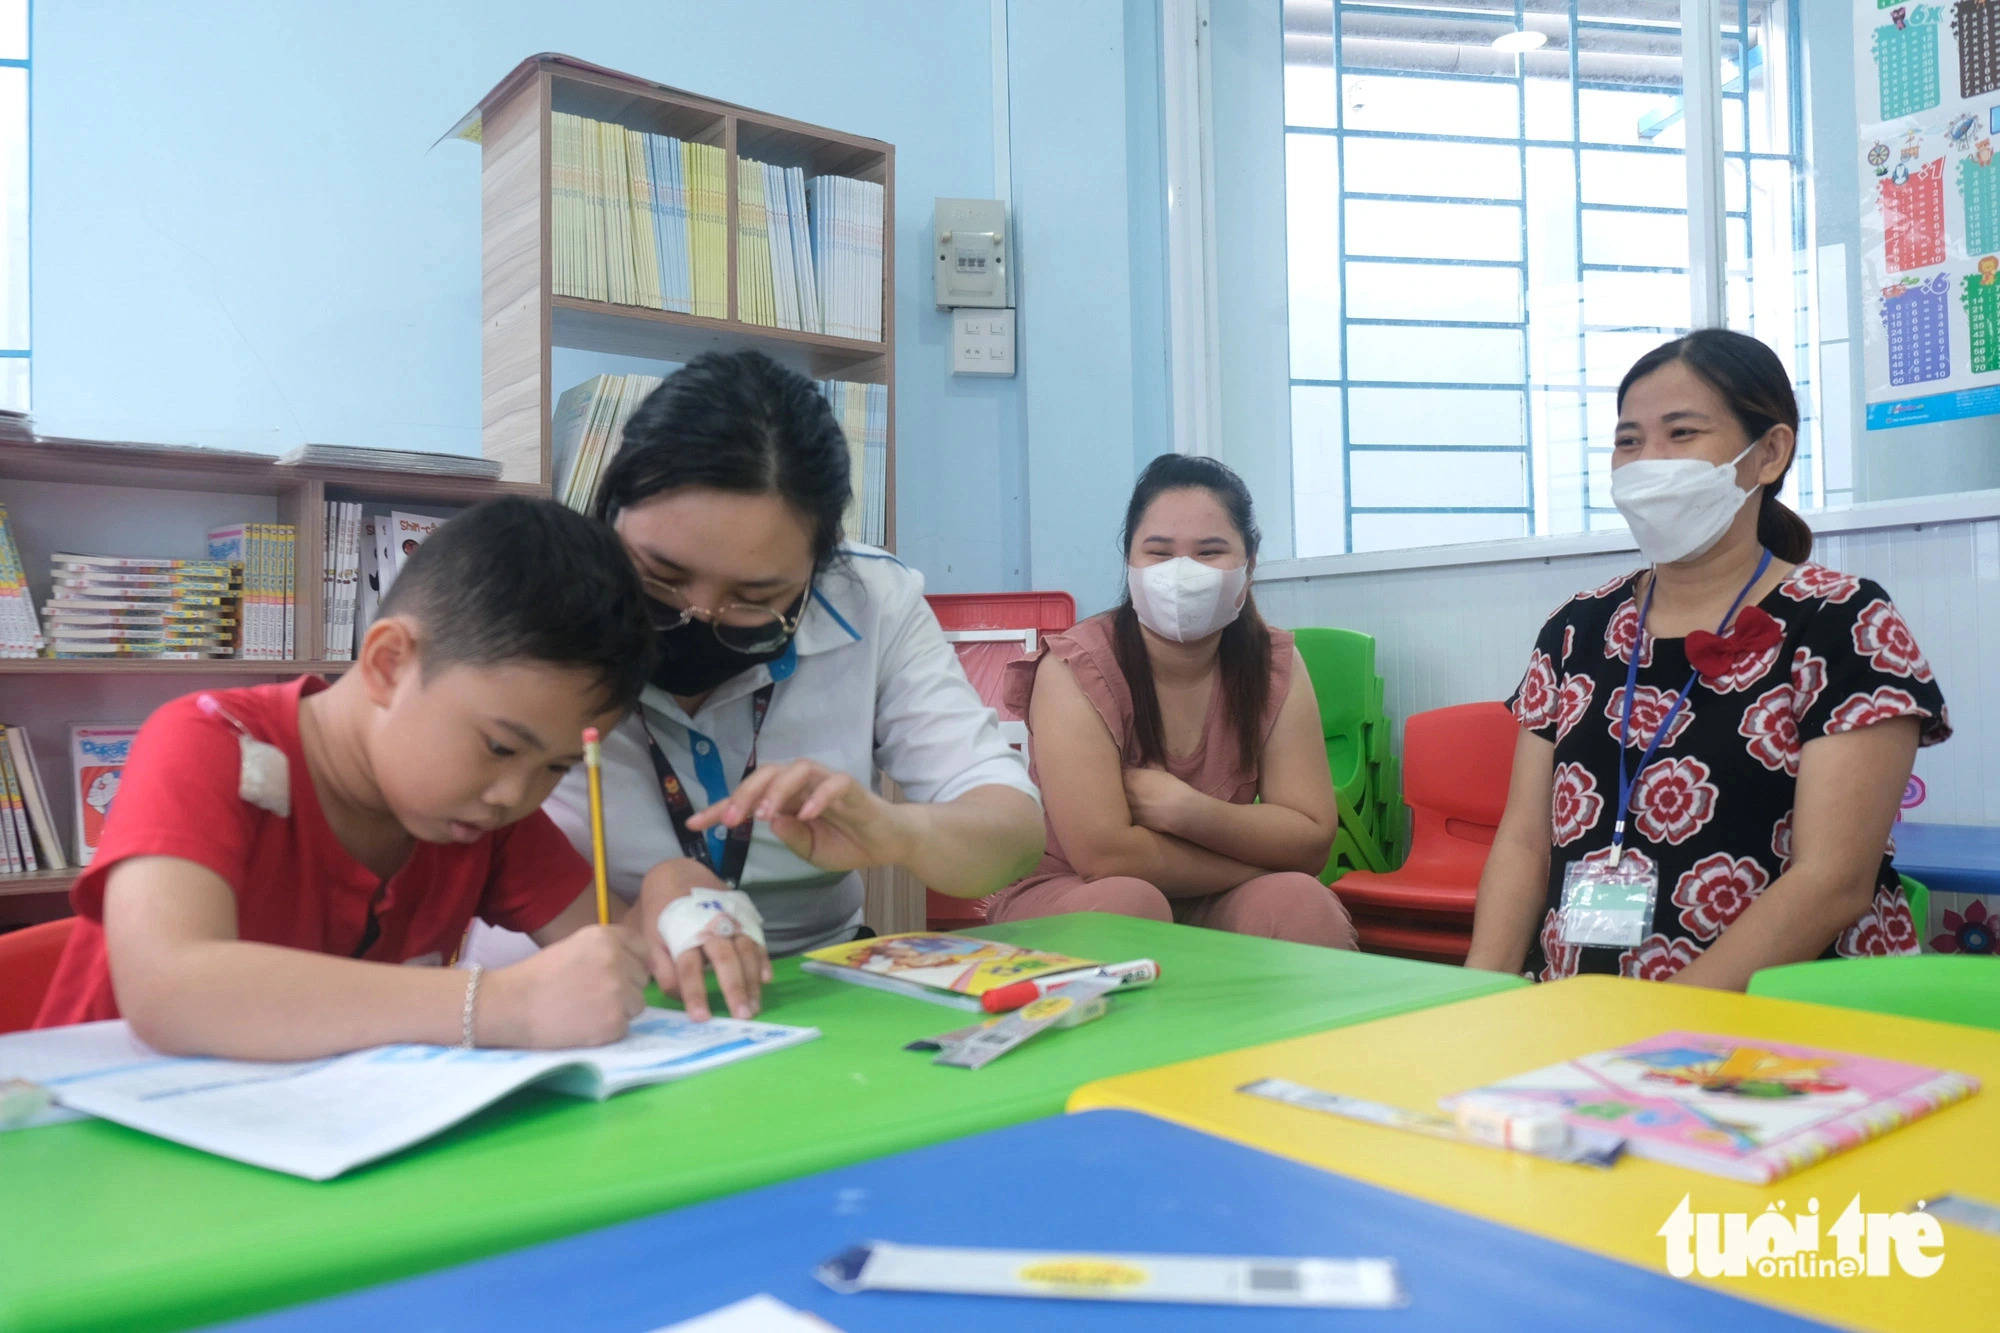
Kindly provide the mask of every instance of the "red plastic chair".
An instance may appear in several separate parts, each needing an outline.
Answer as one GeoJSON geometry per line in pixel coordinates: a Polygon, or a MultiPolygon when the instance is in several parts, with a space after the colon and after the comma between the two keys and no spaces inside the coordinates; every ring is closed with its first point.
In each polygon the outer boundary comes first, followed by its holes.
{"type": "Polygon", "coordinates": [[[1352,914],[1363,948],[1462,961],[1467,951],[1479,880],[1505,806],[1519,726],[1502,703],[1475,703],[1415,714],[1406,722],[1403,749],[1404,800],[1413,816],[1410,851],[1401,869],[1385,873],[1353,871],[1340,878],[1334,890],[1352,914]]]}
{"type": "MultiPolygon", "coordinates": [[[[979,594],[934,594],[926,597],[981,699],[999,712],[1003,734],[1025,748],[1025,720],[1011,716],[1001,700],[1006,664],[1034,652],[1040,635],[1067,630],[1076,623],[1075,604],[1071,595],[1059,591],[979,594]]],[[[985,923],[986,901],[955,898],[926,888],[927,928],[946,931],[985,923]]]]}
{"type": "Polygon", "coordinates": [[[67,943],[75,918],[71,917],[23,928],[0,936],[0,1033],[24,1030],[33,1024],[67,943]]]}

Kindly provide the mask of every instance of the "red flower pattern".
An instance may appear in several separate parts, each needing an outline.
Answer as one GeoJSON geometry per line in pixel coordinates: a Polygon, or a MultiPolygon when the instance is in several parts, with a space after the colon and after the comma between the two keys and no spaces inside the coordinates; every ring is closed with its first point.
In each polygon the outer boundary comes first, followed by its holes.
{"type": "Polygon", "coordinates": [[[1726,853],[1718,853],[1699,860],[1677,882],[1671,899],[1681,910],[1679,916],[1682,927],[1702,941],[1714,941],[1770,883],[1770,875],[1753,857],[1733,858],[1726,853]]]}
{"type": "Polygon", "coordinates": [[[1907,955],[1920,952],[1918,930],[1908,903],[1899,887],[1898,888],[1878,893],[1875,906],[1890,954],[1907,955]]]}
{"type": "Polygon", "coordinates": [[[1595,827],[1602,815],[1605,802],[1597,787],[1596,779],[1581,764],[1567,763],[1558,767],[1555,773],[1552,795],[1552,837],[1555,847],[1567,846],[1595,827]]]}
{"type": "Polygon", "coordinates": [[[1557,684],[1554,667],[1546,653],[1537,650],[1532,653],[1529,666],[1523,678],[1513,706],[1514,716],[1521,725],[1530,730],[1539,730],[1547,727],[1552,720],[1557,684]]]}
{"type": "Polygon", "coordinates": [[[1585,716],[1594,693],[1595,681],[1587,675],[1577,674],[1566,677],[1558,699],[1558,742],[1564,739],[1579,721],[1585,716]]]}
{"type": "Polygon", "coordinates": [[[1748,741],[1748,753],[1767,770],[1797,776],[1801,743],[1791,685],[1777,685],[1763,694],[1748,707],[1738,725],[1738,733],[1748,741]]]}
{"type": "Polygon", "coordinates": [[[1793,697],[1792,701],[1795,718],[1803,718],[1811,713],[1827,683],[1827,660],[1802,647],[1795,651],[1791,671],[1793,697]]]}
{"type": "MultiPolygon", "coordinates": [[[[1626,745],[1643,752],[1660,729],[1673,705],[1677,694],[1641,684],[1634,692],[1631,731],[1626,745]]],[[[1626,691],[1621,684],[1615,690],[1604,712],[1612,739],[1617,740],[1622,733],[1626,691]]],[[[1671,749],[1694,721],[1695,707],[1690,703],[1683,706],[1675,717],[1671,732],[1661,740],[1660,749],[1671,749]]]]}
{"type": "Polygon", "coordinates": [[[1832,711],[1824,729],[1827,735],[1841,734],[1886,721],[1908,716],[1921,716],[1924,711],[1911,694],[1891,686],[1880,686],[1872,693],[1856,692],[1832,711]]]}
{"type": "Polygon", "coordinates": [[[1912,678],[1920,682],[1931,682],[1935,675],[1903,619],[1890,602],[1878,598],[1864,607],[1852,630],[1852,640],[1856,652],[1868,658],[1875,669],[1904,678],[1912,678]]]}
{"type": "Polygon", "coordinates": [[[1809,562],[1797,566],[1780,587],[1780,591],[1791,600],[1802,602],[1819,599],[1833,605],[1843,604],[1861,589],[1860,579],[1809,562]]]}
{"type": "Polygon", "coordinates": [[[1663,934],[1655,933],[1643,939],[1638,945],[1623,952],[1619,958],[1619,972],[1622,976],[1653,981],[1666,981],[1694,961],[1702,951],[1699,946],[1686,939],[1672,939],[1663,934]]]}
{"type": "Polygon", "coordinates": [[[1933,937],[1930,948],[1940,953],[1994,954],[1996,933],[2000,933],[2000,913],[1989,914],[1983,902],[1975,897],[1962,914],[1947,908],[1942,915],[1943,933],[1933,937]]]}
{"type": "MultiPolygon", "coordinates": [[[[1545,981],[1596,968],[1654,980],[1672,977],[1700,955],[1795,863],[1793,793],[1805,735],[1836,734],[1907,715],[1923,720],[1927,745],[1949,734],[1935,676],[1899,613],[1873,583],[1808,563],[1782,583],[1790,641],[1772,648],[1747,641],[1748,661],[1709,661],[1697,717],[1677,716],[1666,756],[1640,774],[1630,813],[1632,839],[1668,864],[1659,873],[1674,905],[1658,916],[1643,942],[1629,949],[1590,949],[1562,945],[1559,910],[1546,912],[1538,934],[1539,974],[1545,981]]],[[[1608,863],[1603,841],[1627,664],[1655,667],[1654,643],[1644,632],[1629,575],[1566,602],[1536,645],[1547,666],[1533,660],[1514,707],[1559,743],[1551,808],[1557,884],[1563,863],[1608,863]],[[1580,852],[1594,832],[1599,851],[1580,852]]],[[[1901,893],[1889,888],[1847,929],[1826,956],[1908,953],[1930,923],[1913,922],[1901,893]]],[[[1979,921],[1955,912],[1934,947],[1956,951],[2000,946],[2000,913],[1981,909],[1979,921]]],[[[1682,677],[1648,679],[1634,694],[1633,745],[1642,745],[1658,727],[1682,677]]],[[[1624,855],[1654,864],[1636,848],[1624,855]]]]}
{"type": "Polygon", "coordinates": [[[1629,664],[1635,641],[1643,640],[1639,664],[1642,668],[1651,666],[1653,661],[1653,645],[1651,637],[1641,633],[1639,606],[1635,600],[1628,599],[1613,616],[1607,628],[1605,644],[1606,656],[1629,664]]]}
{"type": "Polygon", "coordinates": [[[1657,761],[1641,774],[1635,786],[1633,822],[1639,833],[1651,842],[1677,846],[1694,836],[1713,819],[1719,794],[1716,785],[1708,781],[1712,770],[1699,759],[1689,757],[1657,761]]]}

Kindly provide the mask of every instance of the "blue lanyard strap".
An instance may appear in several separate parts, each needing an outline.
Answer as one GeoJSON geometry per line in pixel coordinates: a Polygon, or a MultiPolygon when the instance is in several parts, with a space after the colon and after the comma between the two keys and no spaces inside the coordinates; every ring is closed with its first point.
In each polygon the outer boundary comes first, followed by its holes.
{"type": "MultiPolygon", "coordinates": [[[[1653,573],[1639,616],[1628,664],[1619,741],[1619,789],[1616,821],[1614,826],[1612,863],[1615,867],[1621,858],[1627,817],[1635,781],[1628,769],[1628,755],[1639,665],[1647,635],[1646,626],[1657,581],[1657,571],[1653,573]]],[[[1671,733],[1673,726],[1701,672],[1693,670],[1642,755],[1637,771],[1641,775],[1651,765],[1664,738],[1671,733]]],[[[1772,554],[1766,549],[1755,571],[1740,591],[1718,627],[1717,635],[1723,634],[1752,589],[1772,562],[1772,554]]]]}

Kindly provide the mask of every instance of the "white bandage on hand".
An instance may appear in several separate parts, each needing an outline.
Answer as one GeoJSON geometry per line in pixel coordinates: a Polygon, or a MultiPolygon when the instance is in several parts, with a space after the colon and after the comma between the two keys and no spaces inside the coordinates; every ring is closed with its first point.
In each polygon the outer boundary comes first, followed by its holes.
{"type": "Polygon", "coordinates": [[[701,888],[671,902],[658,916],[658,931],[671,956],[676,959],[690,950],[700,948],[713,941],[744,935],[762,948],[765,941],[761,916],[749,894],[738,890],[701,888]]]}

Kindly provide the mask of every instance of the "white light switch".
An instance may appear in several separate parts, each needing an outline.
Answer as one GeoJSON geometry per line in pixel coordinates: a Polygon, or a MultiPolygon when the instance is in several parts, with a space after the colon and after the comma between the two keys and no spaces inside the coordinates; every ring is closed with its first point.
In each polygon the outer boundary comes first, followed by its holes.
{"type": "Polygon", "coordinates": [[[1014,326],[1015,312],[1010,308],[973,311],[954,310],[952,320],[952,373],[963,374],[1011,376],[1015,373],[1014,326]]]}

